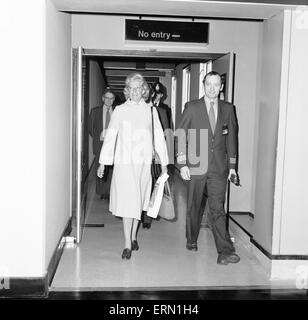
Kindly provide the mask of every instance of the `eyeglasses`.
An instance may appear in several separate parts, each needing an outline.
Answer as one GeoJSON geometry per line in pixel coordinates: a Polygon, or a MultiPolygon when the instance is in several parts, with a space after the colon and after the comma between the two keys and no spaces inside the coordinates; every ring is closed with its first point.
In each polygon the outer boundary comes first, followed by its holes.
{"type": "Polygon", "coordinates": [[[142,91],[143,87],[137,86],[139,87],[130,87],[128,88],[132,91],[142,91]]]}

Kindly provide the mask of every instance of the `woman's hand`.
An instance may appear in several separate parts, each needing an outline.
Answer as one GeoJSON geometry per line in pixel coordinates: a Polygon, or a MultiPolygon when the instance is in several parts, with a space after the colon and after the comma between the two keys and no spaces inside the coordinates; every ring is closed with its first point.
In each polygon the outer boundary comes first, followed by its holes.
{"type": "Polygon", "coordinates": [[[104,165],[102,164],[101,163],[97,170],[97,175],[100,179],[101,178],[104,176],[104,165]]]}

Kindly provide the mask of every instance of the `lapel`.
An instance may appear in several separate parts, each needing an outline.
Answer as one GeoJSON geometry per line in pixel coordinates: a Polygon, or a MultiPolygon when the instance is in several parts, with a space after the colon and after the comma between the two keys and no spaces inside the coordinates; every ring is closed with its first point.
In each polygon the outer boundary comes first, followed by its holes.
{"type": "Polygon", "coordinates": [[[223,116],[222,113],[222,104],[221,100],[218,99],[218,103],[217,110],[218,114],[217,116],[217,120],[215,128],[214,137],[215,137],[220,133],[221,135],[222,121],[223,116]]]}

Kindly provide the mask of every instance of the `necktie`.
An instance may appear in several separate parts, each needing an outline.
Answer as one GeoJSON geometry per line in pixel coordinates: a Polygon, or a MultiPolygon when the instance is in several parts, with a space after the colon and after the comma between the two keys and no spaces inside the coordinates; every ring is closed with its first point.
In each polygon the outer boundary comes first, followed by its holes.
{"type": "Polygon", "coordinates": [[[105,129],[107,129],[110,121],[110,108],[107,108],[106,117],[105,125],[105,129]]]}
{"type": "Polygon", "coordinates": [[[214,102],[210,102],[209,118],[210,123],[212,131],[213,135],[215,131],[216,122],[214,110],[214,102]]]}

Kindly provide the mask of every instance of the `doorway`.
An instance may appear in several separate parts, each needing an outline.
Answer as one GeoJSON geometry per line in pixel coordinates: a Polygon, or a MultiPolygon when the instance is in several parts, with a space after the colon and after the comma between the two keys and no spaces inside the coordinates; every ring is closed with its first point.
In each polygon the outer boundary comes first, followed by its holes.
{"type": "MultiPolygon", "coordinates": [[[[75,193],[74,219],[75,223],[74,228],[77,245],[67,249],[60,263],[53,285],[58,291],[60,287],[65,288],[69,283],[73,283],[73,288],[98,287],[106,289],[129,287],[130,289],[144,287],[150,288],[154,286],[170,288],[177,285],[181,287],[207,285],[214,286],[221,282],[225,285],[235,285],[242,281],[242,285],[247,285],[247,271],[257,262],[245,250],[244,246],[237,249],[245,262],[243,269],[239,268],[236,276],[226,273],[224,278],[211,278],[213,274],[204,272],[204,260],[217,271],[215,246],[210,230],[202,229],[201,236],[200,255],[194,256],[185,249],[185,190],[180,180],[174,177],[174,183],[177,189],[175,203],[178,214],[176,222],[162,221],[156,221],[150,230],[141,230],[140,241],[142,248],[136,255],[136,259],[130,259],[128,268],[121,260],[120,255],[122,248],[122,223],[108,212],[108,202],[99,200],[95,192],[94,182],[95,174],[95,169],[90,160],[86,166],[84,152],[89,152],[90,147],[85,151],[85,138],[88,134],[86,128],[86,120],[89,109],[94,106],[85,107],[85,99],[89,99],[91,95],[85,92],[87,87],[86,80],[92,78],[88,68],[91,64],[96,65],[97,74],[101,73],[101,81],[107,85],[114,85],[114,90],[118,92],[120,102],[123,83],[123,76],[135,71],[145,74],[150,83],[165,77],[167,72],[161,70],[168,70],[168,78],[170,82],[167,86],[171,88],[170,97],[174,96],[176,101],[170,101],[170,105],[175,105],[175,125],[182,111],[183,100],[183,89],[190,93],[186,99],[198,99],[201,93],[199,89],[200,73],[204,71],[204,64],[209,63],[209,67],[213,70],[220,68],[220,72],[225,74],[226,85],[227,89],[224,93],[224,98],[232,102],[232,87],[228,81],[233,81],[233,55],[229,54],[230,64],[225,64],[227,55],[223,54],[204,55],[185,53],[156,52],[152,53],[139,51],[131,52],[84,50],[78,47],[78,53],[74,55],[80,70],[75,72],[80,83],[76,82],[77,89],[75,114],[76,124],[74,133],[76,136],[73,160],[76,171],[72,173],[75,193]],[[183,70],[189,70],[189,81],[183,82],[183,70]],[[180,264],[183,268],[176,267],[180,264]],[[139,276],[143,275],[144,280],[139,276]]],[[[256,281],[263,284],[267,281],[266,276],[255,266],[260,277],[256,281]]],[[[88,153],[87,159],[92,159],[88,153]]]]}
{"type": "MultiPolygon", "coordinates": [[[[79,48],[73,50],[73,77],[74,81],[73,96],[73,119],[74,123],[72,137],[73,144],[72,157],[73,161],[72,170],[72,205],[73,221],[75,222],[76,238],[77,243],[81,242],[87,212],[88,184],[91,170],[94,162],[93,155],[89,154],[89,138],[87,126],[89,111],[93,104],[91,100],[92,96],[89,83],[92,73],[90,69],[91,63],[97,62],[96,73],[100,74],[101,89],[109,88],[115,92],[119,104],[125,101],[123,93],[125,77],[132,72],[140,72],[150,85],[157,81],[161,81],[167,88],[168,105],[174,108],[174,127],[176,127],[183,110],[183,106],[188,100],[197,99],[204,94],[200,91],[200,74],[204,74],[204,64],[210,63],[211,69],[218,71],[225,76],[225,82],[226,94],[221,98],[233,103],[233,90],[234,54],[221,54],[217,53],[211,54],[202,54],[182,52],[115,51],[103,50],[87,50],[79,48]],[[176,80],[177,86],[173,86],[176,80]],[[169,98],[173,97],[173,102],[169,98]]],[[[98,90],[94,93],[98,104],[102,90],[98,90]]]]}

